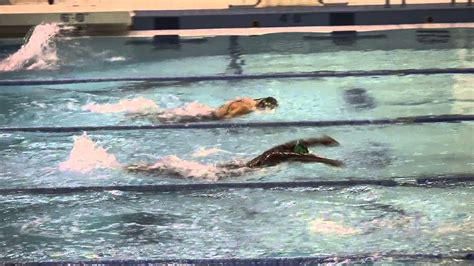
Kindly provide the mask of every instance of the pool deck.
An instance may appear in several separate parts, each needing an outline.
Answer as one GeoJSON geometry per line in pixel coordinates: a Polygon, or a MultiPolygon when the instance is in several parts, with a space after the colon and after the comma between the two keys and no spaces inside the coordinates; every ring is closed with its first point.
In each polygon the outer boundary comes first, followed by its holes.
{"type": "Polygon", "coordinates": [[[278,33],[300,32],[303,33],[330,33],[336,31],[352,31],[365,32],[387,30],[421,29],[435,29],[458,28],[474,28],[474,23],[442,23],[438,24],[412,24],[390,25],[376,25],[354,26],[332,26],[287,27],[250,28],[233,28],[211,29],[198,29],[176,30],[161,30],[139,31],[129,31],[126,35],[129,37],[146,37],[153,36],[176,35],[183,37],[195,37],[218,36],[245,36],[260,35],[278,33]]]}

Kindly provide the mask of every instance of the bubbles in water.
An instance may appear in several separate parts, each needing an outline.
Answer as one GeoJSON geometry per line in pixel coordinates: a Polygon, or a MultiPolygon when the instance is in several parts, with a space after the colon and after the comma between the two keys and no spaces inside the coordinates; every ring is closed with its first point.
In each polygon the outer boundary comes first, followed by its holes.
{"type": "Polygon", "coordinates": [[[56,23],[52,23],[48,24],[41,24],[36,26],[30,31],[29,35],[25,38],[25,42],[20,49],[0,62],[0,71],[14,71],[24,69],[28,70],[51,69],[56,68],[58,59],[54,38],[62,31],[72,30],[72,27],[66,27],[56,23]]]}

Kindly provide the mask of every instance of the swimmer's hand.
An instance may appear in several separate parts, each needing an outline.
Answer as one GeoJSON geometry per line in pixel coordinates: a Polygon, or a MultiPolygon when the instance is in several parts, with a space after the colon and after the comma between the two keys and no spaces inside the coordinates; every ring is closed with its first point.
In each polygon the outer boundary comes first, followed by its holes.
{"type": "Polygon", "coordinates": [[[324,135],[320,140],[322,145],[331,147],[335,146],[339,146],[340,144],[339,142],[332,138],[326,135],[324,135]]]}
{"type": "MultiPolygon", "coordinates": [[[[326,135],[321,136],[323,137],[317,138],[313,138],[303,139],[304,144],[308,146],[322,145],[325,146],[330,147],[339,146],[340,144],[339,142],[332,138],[326,135]]],[[[294,141],[286,144],[290,145],[294,145],[295,140],[294,141]]]]}
{"type": "Polygon", "coordinates": [[[344,163],[342,161],[336,160],[328,159],[328,161],[326,161],[327,164],[334,167],[340,167],[344,166],[344,163]]]}

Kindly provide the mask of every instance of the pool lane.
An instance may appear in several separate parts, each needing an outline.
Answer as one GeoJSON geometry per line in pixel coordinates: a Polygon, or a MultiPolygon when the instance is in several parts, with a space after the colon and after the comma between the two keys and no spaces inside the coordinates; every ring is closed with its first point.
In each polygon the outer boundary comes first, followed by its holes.
{"type": "MultiPolygon", "coordinates": [[[[350,35],[333,36],[329,34],[299,33],[273,34],[258,36],[228,36],[201,38],[183,38],[179,42],[171,43],[158,39],[149,38],[103,37],[79,38],[61,37],[47,44],[57,55],[58,60],[50,68],[31,71],[26,70],[0,73],[0,79],[70,78],[164,76],[176,76],[230,74],[244,74],[294,71],[299,72],[323,70],[370,70],[412,68],[452,68],[473,67],[470,51],[474,34],[474,29],[440,29],[436,30],[417,30],[383,31],[367,33],[360,33],[356,36],[350,35]]],[[[4,58],[13,53],[15,45],[20,46],[22,41],[2,40],[0,44],[0,58],[4,58]]]]}
{"type": "MultiPolygon", "coordinates": [[[[387,179],[408,177],[474,173],[474,164],[472,134],[473,126],[472,122],[435,124],[384,126],[313,128],[284,128],[185,130],[177,130],[110,132],[89,132],[90,139],[117,157],[118,162],[123,165],[142,162],[153,163],[168,156],[175,155],[184,160],[195,162],[210,166],[236,160],[249,160],[267,149],[290,140],[327,134],[333,137],[342,144],[338,147],[315,147],[311,149],[316,154],[344,161],[345,167],[339,169],[319,164],[285,164],[236,176],[225,176],[221,182],[270,181],[320,181],[354,179],[387,179]]],[[[115,169],[98,169],[84,173],[58,170],[60,163],[66,161],[73,147],[74,139],[72,134],[9,133],[0,135],[0,157],[2,161],[0,175],[3,188],[30,187],[108,186],[116,185],[172,184],[190,182],[206,182],[206,175],[195,173],[186,174],[195,177],[186,180],[178,179],[167,173],[150,175],[127,172],[115,169]]],[[[85,156],[93,156],[93,153],[86,152],[85,156]]]]}
{"type": "Polygon", "coordinates": [[[459,253],[472,251],[474,234],[470,215],[473,210],[472,187],[444,188],[385,188],[369,186],[360,186],[346,189],[327,188],[318,190],[274,190],[244,189],[240,190],[149,194],[145,193],[125,193],[119,192],[91,193],[63,196],[0,196],[1,221],[0,226],[0,261],[85,260],[187,258],[235,258],[336,255],[372,254],[376,257],[389,253],[453,255],[459,253]]]}
{"type": "MultiPolygon", "coordinates": [[[[0,94],[0,123],[5,127],[50,126],[92,126],[115,125],[147,125],[161,123],[155,119],[131,119],[125,111],[113,113],[100,113],[88,111],[84,108],[89,104],[104,105],[116,105],[122,101],[147,100],[157,105],[164,111],[185,106],[193,102],[197,102],[216,108],[227,100],[243,97],[261,98],[267,96],[274,96],[279,102],[279,106],[274,113],[256,113],[234,119],[231,122],[272,121],[304,121],[393,118],[407,116],[441,115],[450,114],[474,114],[474,100],[469,86],[473,81],[471,75],[450,75],[410,76],[333,78],[317,79],[291,79],[228,81],[212,81],[188,83],[121,82],[46,86],[18,87],[4,87],[0,94]]],[[[134,108],[141,105],[137,103],[134,108]]]]}

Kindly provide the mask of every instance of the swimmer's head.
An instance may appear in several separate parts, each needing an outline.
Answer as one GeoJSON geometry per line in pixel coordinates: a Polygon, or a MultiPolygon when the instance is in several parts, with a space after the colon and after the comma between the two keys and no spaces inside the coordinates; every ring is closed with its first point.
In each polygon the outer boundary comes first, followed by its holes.
{"type": "Polygon", "coordinates": [[[293,148],[293,152],[299,154],[307,154],[309,153],[309,149],[308,148],[302,141],[298,140],[294,146],[293,148]]]}
{"type": "Polygon", "coordinates": [[[263,110],[268,109],[275,109],[278,105],[278,103],[276,99],[272,97],[265,97],[267,98],[262,98],[254,99],[257,103],[256,105],[257,109],[263,110]]]}

